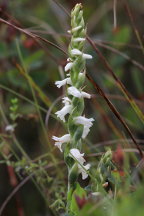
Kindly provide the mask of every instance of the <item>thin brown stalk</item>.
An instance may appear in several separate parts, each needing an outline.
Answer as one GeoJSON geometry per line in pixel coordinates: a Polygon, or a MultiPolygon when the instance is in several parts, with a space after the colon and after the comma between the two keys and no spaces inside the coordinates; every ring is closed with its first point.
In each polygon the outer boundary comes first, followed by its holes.
{"type": "Polygon", "coordinates": [[[120,55],[121,56],[130,62],[135,66],[142,71],[144,71],[144,66],[138,62],[131,58],[126,54],[112,47],[99,42],[98,41],[97,45],[104,48],[109,50],[116,54],[120,55]]]}
{"type": "Polygon", "coordinates": [[[17,30],[32,38],[38,43],[39,40],[44,42],[52,46],[61,51],[66,55],[68,54],[62,49],[62,48],[48,40],[40,36],[30,32],[30,31],[23,29],[5,20],[1,18],[0,17],[0,22],[5,24],[11,27],[12,27],[17,30]]]}
{"type": "Polygon", "coordinates": [[[116,117],[121,123],[124,127],[131,138],[139,151],[141,157],[144,158],[144,155],[140,147],[132,133],[124,120],[121,116],[120,114],[109,99],[107,97],[104,92],[96,82],[87,74],[86,75],[89,80],[93,85],[98,92],[103,98],[106,102],[113,113],[116,117]]]}
{"type": "Polygon", "coordinates": [[[137,114],[139,118],[143,123],[144,121],[144,115],[137,105],[130,93],[129,93],[121,81],[115,74],[112,69],[110,65],[107,61],[105,57],[102,54],[98,48],[97,49],[96,43],[94,43],[87,35],[87,39],[90,44],[98,55],[101,61],[105,67],[109,72],[112,76],[116,82],[118,86],[125,96],[137,114]]]}
{"type": "MultiPolygon", "coordinates": [[[[113,100],[117,100],[126,101],[127,103],[127,100],[124,96],[120,95],[110,94],[106,93],[106,96],[111,99],[113,100]]],[[[134,98],[135,102],[140,106],[144,107],[144,102],[138,99],[134,98]]],[[[96,98],[94,97],[98,98],[101,96],[97,94],[92,94],[92,96],[91,94],[92,98],[96,98]]]]}
{"type": "Polygon", "coordinates": [[[135,23],[133,15],[129,6],[127,2],[124,0],[124,4],[126,9],[126,11],[129,17],[134,31],[139,44],[140,44],[141,49],[144,55],[144,47],[141,37],[137,28],[135,25],[135,23]]]}

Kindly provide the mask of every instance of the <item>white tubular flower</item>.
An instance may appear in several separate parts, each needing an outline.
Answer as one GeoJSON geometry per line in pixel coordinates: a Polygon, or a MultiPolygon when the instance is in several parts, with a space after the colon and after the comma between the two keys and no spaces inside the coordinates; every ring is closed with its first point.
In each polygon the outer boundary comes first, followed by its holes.
{"type": "Polygon", "coordinates": [[[85,59],[92,59],[92,56],[88,54],[86,54],[77,49],[72,49],[71,52],[72,55],[80,55],[85,59]]]}
{"type": "Polygon", "coordinates": [[[55,113],[57,116],[58,117],[64,122],[65,122],[65,116],[72,111],[72,105],[70,105],[67,103],[68,104],[64,104],[66,105],[60,110],[55,113]]]}
{"type": "Polygon", "coordinates": [[[79,91],[76,87],[72,86],[67,89],[69,95],[73,95],[74,97],[83,98],[91,98],[91,95],[83,91],[79,91]]]}
{"type": "Polygon", "coordinates": [[[74,39],[73,38],[73,42],[78,42],[85,41],[85,38],[81,38],[79,37],[74,39]]]}
{"type": "Polygon", "coordinates": [[[85,118],[84,116],[79,116],[74,118],[76,124],[81,124],[85,127],[84,128],[82,136],[83,139],[87,136],[90,130],[90,126],[91,128],[93,124],[92,122],[95,120],[93,118],[87,119],[89,118],[85,118]]]}
{"type": "Polygon", "coordinates": [[[73,64],[73,62],[68,62],[70,63],[67,63],[64,69],[65,71],[66,72],[72,68],[73,64]]]}
{"type": "Polygon", "coordinates": [[[65,134],[64,136],[60,137],[53,136],[52,139],[56,141],[55,143],[55,147],[56,145],[60,150],[62,153],[62,145],[63,143],[67,143],[70,142],[70,134],[65,134]]]}
{"type": "Polygon", "coordinates": [[[67,84],[71,85],[72,83],[71,84],[71,80],[68,76],[68,78],[64,78],[66,79],[60,81],[56,81],[55,84],[58,88],[62,88],[60,87],[67,84]]]}
{"type": "Polygon", "coordinates": [[[90,169],[90,164],[84,165],[84,164],[86,161],[83,156],[84,156],[84,152],[82,155],[79,150],[75,148],[74,148],[70,150],[70,152],[69,156],[76,160],[78,163],[78,169],[79,173],[83,174],[82,175],[82,178],[83,180],[87,178],[88,176],[87,172],[85,171],[90,169]]]}

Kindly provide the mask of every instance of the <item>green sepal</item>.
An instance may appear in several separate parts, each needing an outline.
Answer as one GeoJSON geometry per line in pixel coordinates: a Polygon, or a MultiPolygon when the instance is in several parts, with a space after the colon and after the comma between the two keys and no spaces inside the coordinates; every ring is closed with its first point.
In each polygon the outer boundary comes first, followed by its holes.
{"type": "Polygon", "coordinates": [[[69,171],[69,183],[72,187],[74,185],[77,180],[78,174],[78,167],[77,163],[74,163],[74,164],[70,170],[69,171]]]}
{"type": "Polygon", "coordinates": [[[84,108],[84,102],[83,98],[77,98],[73,97],[72,102],[74,108],[75,106],[75,109],[73,109],[72,114],[73,118],[74,117],[82,115],[84,108]]]}
{"type": "Polygon", "coordinates": [[[73,138],[74,147],[77,148],[78,148],[80,143],[79,142],[81,139],[83,131],[83,125],[79,125],[79,126],[76,131],[73,138]]]}
{"type": "Polygon", "coordinates": [[[77,196],[81,198],[86,197],[86,193],[84,189],[79,185],[79,182],[78,184],[77,182],[76,187],[72,195],[72,197],[70,207],[70,211],[76,216],[80,215],[79,214],[79,210],[80,212],[78,205],[77,205],[75,197],[77,196]]]}
{"type": "Polygon", "coordinates": [[[66,165],[67,163],[68,168],[70,168],[74,165],[74,161],[70,156],[69,158],[70,146],[66,146],[64,150],[64,158],[66,165]]]}
{"type": "Polygon", "coordinates": [[[78,77],[79,79],[79,73],[83,71],[85,67],[85,62],[83,58],[81,57],[83,56],[78,56],[76,60],[75,59],[74,64],[72,68],[70,73],[71,75],[71,79],[74,86],[76,86],[76,83],[77,85],[79,81],[78,77]]]}

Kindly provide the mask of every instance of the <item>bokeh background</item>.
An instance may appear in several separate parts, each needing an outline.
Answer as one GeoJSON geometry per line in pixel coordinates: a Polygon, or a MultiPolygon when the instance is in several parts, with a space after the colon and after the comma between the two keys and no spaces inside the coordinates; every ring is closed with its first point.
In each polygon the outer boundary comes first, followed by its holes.
{"type": "MultiPolygon", "coordinates": [[[[0,107],[1,105],[0,124],[0,205],[1,207],[5,200],[10,197],[11,192],[27,177],[29,177],[27,181],[14,194],[6,206],[2,214],[6,216],[32,216],[57,215],[56,208],[61,212],[65,199],[67,179],[67,173],[62,154],[58,150],[54,148],[54,143],[51,139],[52,135],[61,136],[65,131],[65,126],[55,117],[54,112],[61,107],[61,103],[60,99],[64,93],[65,89],[57,89],[54,82],[63,78],[64,74],[63,69],[66,63],[67,56],[66,52],[70,39],[70,37],[67,31],[70,27],[70,19],[69,15],[71,10],[75,4],[81,2],[83,5],[85,22],[86,22],[88,35],[96,45],[111,67],[116,76],[118,77],[135,100],[141,111],[144,111],[144,70],[143,61],[144,49],[143,45],[144,33],[143,23],[144,15],[144,0],[117,1],[109,0],[87,0],[83,1],[71,0],[60,1],[50,0],[0,0],[0,18],[8,22],[7,24],[0,20],[0,107]],[[11,133],[5,130],[6,126],[12,124],[10,107],[12,106],[14,97],[18,99],[17,105],[18,105],[15,131],[11,133]],[[39,36],[35,39],[31,34],[39,36]],[[63,50],[57,49],[56,45],[63,50]],[[26,35],[22,30],[26,30],[26,35]]],[[[85,110],[86,116],[95,118],[95,123],[88,137],[83,146],[84,151],[87,152],[88,160],[95,165],[97,157],[91,153],[97,154],[106,150],[104,146],[110,145],[114,151],[119,144],[128,148],[134,148],[132,141],[123,126],[115,116],[103,99],[98,93],[90,81],[86,79],[86,90],[93,95],[92,99],[85,102],[85,110]]],[[[93,56],[92,60],[87,61],[87,73],[92,79],[98,83],[124,119],[138,143],[142,145],[144,138],[142,119],[138,116],[125,96],[91,45],[87,42],[85,47],[85,51],[93,56]]],[[[87,185],[87,181],[81,184],[87,185]]]]}

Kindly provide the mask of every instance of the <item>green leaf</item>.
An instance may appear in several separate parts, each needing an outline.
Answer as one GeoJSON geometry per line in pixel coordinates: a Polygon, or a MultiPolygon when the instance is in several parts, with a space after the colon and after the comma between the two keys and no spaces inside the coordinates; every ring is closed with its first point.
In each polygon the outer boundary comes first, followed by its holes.
{"type": "Polygon", "coordinates": [[[80,186],[77,182],[76,188],[72,196],[72,198],[70,208],[71,212],[72,212],[76,215],[78,215],[79,211],[79,208],[76,202],[75,196],[77,196],[81,198],[86,196],[86,194],[85,190],[81,187],[80,186]]]}
{"type": "Polygon", "coordinates": [[[119,32],[116,32],[113,36],[113,42],[118,43],[124,43],[124,44],[129,42],[131,34],[131,30],[130,27],[125,25],[126,26],[120,27],[121,28],[117,31],[119,32]]]}

